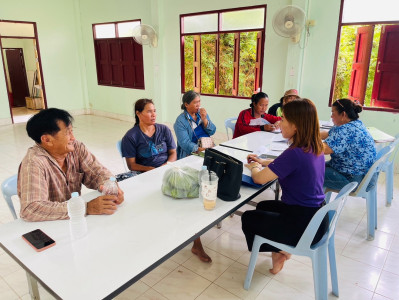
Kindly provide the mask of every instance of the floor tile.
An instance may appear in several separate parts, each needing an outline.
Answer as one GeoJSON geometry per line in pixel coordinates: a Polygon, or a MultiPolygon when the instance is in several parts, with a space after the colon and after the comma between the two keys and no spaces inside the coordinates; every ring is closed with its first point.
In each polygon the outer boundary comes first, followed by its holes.
{"type": "Polygon", "coordinates": [[[360,241],[352,239],[343,250],[342,255],[378,268],[382,268],[385,262],[388,252],[388,251],[381,248],[375,247],[370,245],[367,240],[360,240],[360,241]]]}
{"type": "Polygon", "coordinates": [[[144,294],[137,298],[137,300],[169,300],[154,290],[152,289],[148,289],[144,294]]]}
{"type": "Polygon", "coordinates": [[[211,283],[211,282],[198,275],[184,267],[180,266],[155,285],[153,287],[157,292],[169,299],[180,300],[187,300],[194,299],[200,295],[211,283]]]}
{"type": "Polygon", "coordinates": [[[390,299],[399,299],[399,275],[384,271],[382,271],[377,287],[375,291],[378,294],[386,297],[390,299]]]}
{"type": "Polygon", "coordinates": [[[6,276],[11,274],[17,271],[22,269],[18,264],[18,263],[13,260],[7,253],[4,253],[0,255],[0,276],[6,276]]]}
{"type": "Polygon", "coordinates": [[[228,267],[234,263],[234,260],[233,260],[214,251],[207,248],[205,248],[206,253],[212,258],[212,263],[205,263],[200,260],[197,256],[193,256],[184,263],[183,266],[197,274],[201,276],[210,281],[213,281],[221,275],[228,267]]]}
{"type": "Polygon", "coordinates": [[[248,249],[246,244],[244,234],[239,235],[227,232],[225,232],[214,241],[210,243],[207,247],[213,250],[234,260],[238,259],[244,252],[248,249]]]}
{"type": "Polygon", "coordinates": [[[214,283],[242,299],[255,299],[264,287],[264,286],[272,279],[268,277],[255,271],[252,279],[250,287],[248,291],[244,289],[244,283],[246,276],[247,271],[247,267],[238,263],[235,263],[227,269],[214,283]]]}
{"type": "Polygon", "coordinates": [[[222,288],[217,285],[213,284],[211,284],[200,296],[195,299],[198,300],[238,300],[241,298],[239,298],[222,288]]]}
{"type": "Polygon", "coordinates": [[[151,287],[162,279],[179,266],[179,264],[170,259],[168,260],[167,260],[159,266],[146,275],[140,280],[144,282],[144,283],[151,287]]]}
{"type": "Polygon", "coordinates": [[[12,300],[19,299],[19,297],[10,287],[4,280],[0,278],[0,296],[2,300],[12,300]]]}
{"type": "Polygon", "coordinates": [[[22,269],[19,270],[10,274],[6,276],[3,276],[4,281],[20,296],[22,296],[28,293],[29,293],[29,289],[27,279],[26,271],[22,269]]]}
{"type": "Polygon", "coordinates": [[[315,298],[303,293],[298,290],[294,289],[275,280],[271,280],[256,298],[256,300],[261,300],[265,299],[272,300],[293,300],[291,299],[300,300],[311,300],[315,298]]]}
{"type": "Polygon", "coordinates": [[[119,300],[129,300],[136,299],[147,291],[150,287],[141,281],[138,281],[127,289],[114,298],[114,299],[119,300]]]}

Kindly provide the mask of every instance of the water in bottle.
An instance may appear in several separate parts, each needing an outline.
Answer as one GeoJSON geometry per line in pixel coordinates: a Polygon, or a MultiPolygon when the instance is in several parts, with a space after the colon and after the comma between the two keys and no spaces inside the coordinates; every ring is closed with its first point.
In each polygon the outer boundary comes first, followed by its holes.
{"type": "Polygon", "coordinates": [[[102,192],[103,195],[113,195],[118,196],[118,188],[117,184],[116,179],[115,177],[110,177],[104,184],[102,192]]]}
{"type": "Polygon", "coordinates": [[[79,196],[79,193],[75,192],[71,194],[72,198],[67,202],[68,215],[70,219],[69,223],[70,227],[70,232],[73,240],[81,238],[87,234],[87,225],[85,216],[86,210],[86,204],[82,197],[79,196]]]}

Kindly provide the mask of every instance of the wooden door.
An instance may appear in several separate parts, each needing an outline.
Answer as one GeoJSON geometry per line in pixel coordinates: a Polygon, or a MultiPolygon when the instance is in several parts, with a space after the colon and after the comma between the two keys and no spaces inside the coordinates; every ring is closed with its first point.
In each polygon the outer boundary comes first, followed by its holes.
{"type": "Polygon", "coordinates": [[[22,49],[5,49],[8,69],[9,74],[13,100],[13,106],[26,106],[26,102],[25,97],[29,97],[29,91],[28,87],[26,71],[24,61],[22,49]]]}
{"type": "Polygon", "coordinates": [[[399,30],[399,25],[383,25],[381,31],[380,43],[379,47],[377,63],[374,80],[372,95],[372,106],[399,109],[399,30]]]}

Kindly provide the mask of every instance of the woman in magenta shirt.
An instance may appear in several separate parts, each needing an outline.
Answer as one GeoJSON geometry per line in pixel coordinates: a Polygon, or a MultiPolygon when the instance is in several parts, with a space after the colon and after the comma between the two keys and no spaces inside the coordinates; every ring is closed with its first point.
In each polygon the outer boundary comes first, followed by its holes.
{"type": "MultiPolygon", "coordinates": [[[[258,158],[253,154],[248,156],[249,164],[245,165],[251,170],[254,183],[262,184],[278,178],[282,191],[281,201],[263,201],[258,204],[256,210],[245,212],[242,216],[242,228],[246,237],[249,251],[251,250],[255,234],[278,242],[295,246],[299,240],[313,216],[324,203],[323,187],[325,164],[316,107],[309,99],[298,99],[286,104],[283,108],[283,114],[280,126],[283,136],[289,140],[290,147],[274,160],[263,160],[258,158]]],[[[281,270],[285,262],[291,255],[267,244],[263,244],[259,251],[272,252],[272,260],[273,266],[270,272],[274,275],[281,270]]],[[[315,238],[314,243],[320,240],[327,228],[328,220],[324,219],[315,238]]]]}

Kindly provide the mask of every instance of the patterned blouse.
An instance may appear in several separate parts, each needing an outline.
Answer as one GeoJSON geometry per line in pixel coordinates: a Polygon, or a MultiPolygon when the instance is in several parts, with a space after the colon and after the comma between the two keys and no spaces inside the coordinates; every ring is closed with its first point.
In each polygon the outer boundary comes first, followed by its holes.
{"type": "Polygon", "coordinates": [[[334,152],[331,156],[330,166],[341,173],[353,175],[365,175],[376,159],[376,150],[374,141],[370,134],[364,125],[360,120],[355,120],[340,126],[334,126],[329,132],[329,136],[325,141],[334,152]]]}

